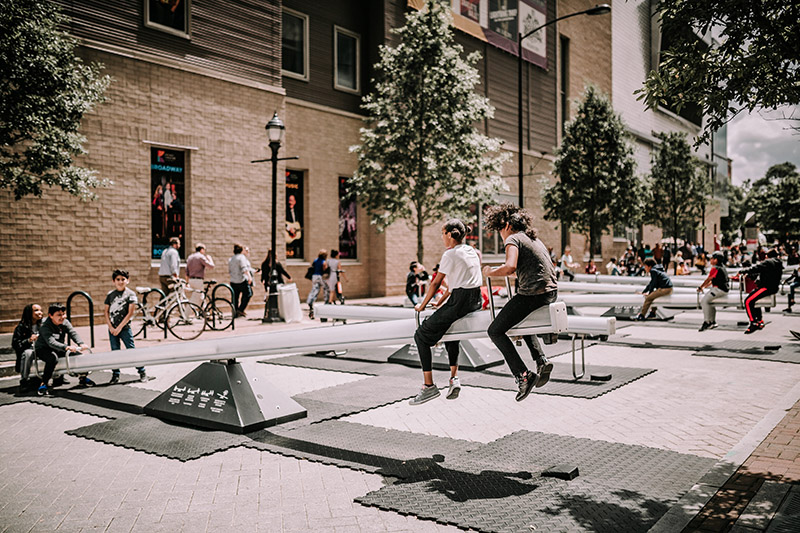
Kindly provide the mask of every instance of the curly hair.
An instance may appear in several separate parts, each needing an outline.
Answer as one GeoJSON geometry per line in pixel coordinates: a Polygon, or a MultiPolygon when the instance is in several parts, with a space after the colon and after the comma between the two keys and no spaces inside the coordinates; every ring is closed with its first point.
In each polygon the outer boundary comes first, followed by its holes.
{"type": "Polygon", "coordinates": [[[488,207],[484,213],[484,224],[487,230],[501,231],[508,223],[513,231],[526,233],[532,239],[537,238],[537,232],[532,223],[532,217],[528,211],[509,203],[505,203],[488,207]]]}

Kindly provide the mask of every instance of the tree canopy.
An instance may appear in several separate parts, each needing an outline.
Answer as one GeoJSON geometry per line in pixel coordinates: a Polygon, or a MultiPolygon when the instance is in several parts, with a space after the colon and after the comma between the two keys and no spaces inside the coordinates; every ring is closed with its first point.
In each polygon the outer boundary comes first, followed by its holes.
{"type": "Polygon", "coordinates": [[[109,77],[100,75],[100,65],[85,65],[75,54],[76,41],[59,30],[68,22],[53,3],[33,0],[14,0],[0,3],[0,187],[12,190],[17,200],[29,195],[41,196],[44,187],[55,186],[83,199],[95,198],[93,189],[107,183],[97,178],[96,172],[75,165],[74,157],[86,153],[82,146],[86,139],[79,133],[80,121],[98,103],[103,101],[103,94],[110,81],[109,77]]]}
{"type": "Polygon", "coordinates": [[[764,176],[752,183],[747,196],[747,203],[748,209],[755,212],[756,219],[764,233],[772,234],[782,242],[800,236],[800,176],[795,165],[789,162],[785,162],[769,168],[764,176]]]}
{"type": "Polygon", "coordinates": [[[598,253],[601,234],[609,232],[614,224],[634,226],[640,221],[647,192],[642,181],[634,174],[635,166],[633,152],[621,118],[614,111],[609,99],[590,85],[586,90],[574,119],[567,124],[564,137],[556,153],[554,172],[559,181],[545,190],[543,200],[546,220],[559,220],[571,230],[588,236],[592,254],[598,253]]]}
{"type": "Polygon", "coordinates": [[[451,216],[467,216],[471,203],[489,201],[503,186],[500,176],[501,167],[509,154],[499,153],[501,142],[484,135],[474,127],[494,114],[489,100],[473,90],[479,82],[479,74],[474,65],[481,57],[476,52],[463,59],[463,49],[453,41],[449,3],[437,0],[428,3],[428,9],[407,13],[405,26],[394,31],[402,41],[395,47],[381,46],[374,92],[364,97],[362,106],[367,112],[366,126],[361,129],[361,144],[350,149],[359,155],[357,169],[347,188],[367,210],[373,223],[380,232],[397,220],[406,220],[417,232],[417,259],[422,262],[424,253],[422,234],[424,228],[451,216]]]}
{"type": "Polygon", "coordinates": [[[676,240],[683,231],[697,229],[701,221],[703,206],[707,204],[711,189],[710,180],[703,170],[700,162],[692,153],[684,132],[662,132],[654,134],[662,143],[657,146],[654,156],[650,179],[651,196],[647,211],[646,221],[651,222],[662,228],[664,235],[673,239],[673,244],[677,244],[676,240]]]}
{"type": "Polygon", "coordinates": [[[800,102],[800,3],[770,0],[705,0],[701,2],[690,2],[683,0],[659,0],[655,16],[661,17],[662,35],[669,35],[674,44],[667,50],[663,50],[660,65],[649,74],[642,90],[637,91],[649,107],[688,103],[698,104],[706,118],[705,130],[697,142],[702,141],[741,111],[752,111],[760,108],[775,109],[800,102]],[[697,36],[715,36],[712,47],[697,36]]]}

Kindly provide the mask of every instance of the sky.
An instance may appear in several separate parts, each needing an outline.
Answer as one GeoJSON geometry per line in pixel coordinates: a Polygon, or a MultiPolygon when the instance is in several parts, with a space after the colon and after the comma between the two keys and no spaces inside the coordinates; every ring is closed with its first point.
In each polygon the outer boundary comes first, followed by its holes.
{"type": "Polygon", "coordinates": [[[770,166],[788,161],[800,168],[800,132],[789,129],[790,124],[800,128],[800,105],[776,111],[737,115],[728,125],[728,157],[733,159],[732,180],[735,185],[740,185],[747,179],[754,180],[764,176],[770,166]],[[793,116],[798,119],[791,121],[781,120],[768,120],[782,116],[793,116]]]}

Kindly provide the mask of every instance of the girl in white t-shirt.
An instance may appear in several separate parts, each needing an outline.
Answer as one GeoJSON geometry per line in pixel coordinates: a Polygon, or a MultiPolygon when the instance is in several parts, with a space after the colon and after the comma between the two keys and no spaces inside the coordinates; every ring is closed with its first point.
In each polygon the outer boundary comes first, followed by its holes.
{"type": "MultiPolygon", "coordinates": [[[[423,372],[424,384],[420,392],[409,403],[413,405],[419,405],[440,396],[438,388],[434,385],[432,371],[432,347],[440,340],[455,321],[474,311],[481,309],[481,296],[480,289],[482,282],[479,258],[475,248],[462,243],[467,231],[465,226],[459,219],[451,219],[442,227],[442,240],[447,249],[442,256],[438,271],[430,284],[423,300],[415,306],[416,311],[421,312],[433,298],[446,276],[450,295],[437,311],[423,322],[414,334],[423,372]]],[[[447,399],[456,399],[460,392],[460,384],[457,376],[459,349],[459,341],[446,341],[445,347],[448,354],[451,373],[447,399]]]]}

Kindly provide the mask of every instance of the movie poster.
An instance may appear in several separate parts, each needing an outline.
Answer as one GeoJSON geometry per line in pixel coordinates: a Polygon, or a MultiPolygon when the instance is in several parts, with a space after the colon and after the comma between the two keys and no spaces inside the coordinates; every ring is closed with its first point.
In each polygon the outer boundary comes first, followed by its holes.
{"type": "Polygon", "coordinates": [[[286,255],[287,259],[304,259],[303,246],[303,226],[304,222],[303,213],[303,172],[294,170],[286,170],[286,207],[285,230],[286,255]]]}
{"type": "Polygon", "coordinates": [[[152,238],[151,259],[160,259],[163,252],[169,245],[170,237],[178,237],[181,241],[181,247],[179,251],[181,258],[186,257],[185,252],[185,152],[158,148],[151,148],[151,215],[152,219],[151,230],[152,238]]]}
{"type": "Polygon", "coordinates": [[[339,177],[339,245],[340,259],[357,259],[357,203],[355,199],[347,197],[346,185],[347,177],[339,177]]]}

